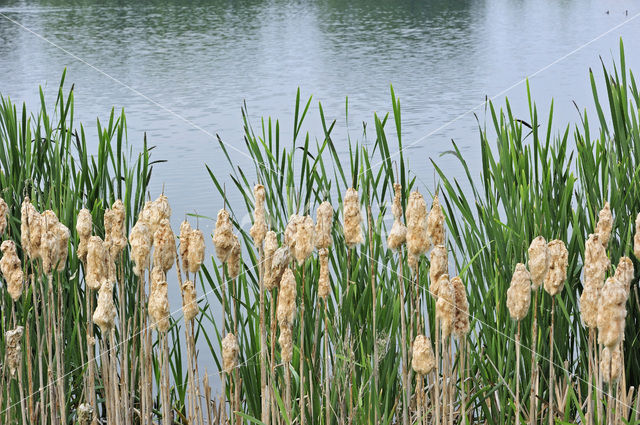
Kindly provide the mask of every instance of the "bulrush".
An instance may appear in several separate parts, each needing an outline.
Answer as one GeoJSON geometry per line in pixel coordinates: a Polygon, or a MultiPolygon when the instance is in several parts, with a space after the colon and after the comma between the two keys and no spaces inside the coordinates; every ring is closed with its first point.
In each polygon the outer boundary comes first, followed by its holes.
{"type": "Polygon", "coordinates": [[[21,325],[14,329],[5,332],[5,352],[6,364],[9,369],[10,376],[14,377],[16,373],[22,366],[22,354],[21,343],[24,329],[21,325]]]}
{"type": "MultiPolygon", "coordinates": [[[[66,263],[68,252],[68,243],[70,235],[68,228],[59,222],[57,217],[53,211],[47,210],[42,214],[41,219],[44,224],[40,244],[40,257],[43,261],[43,267],[46,274],[50,274],[54,270],[64,270],[66,263]]],[[[32,238],[34,234],[32,231],[32,238]]]]}
{"type": "Polygon", "coordinates": [[[597,318],[598,334],[598,340],[600,344],[613,349],[623,339],[626,314],[625,304],[627,300],[626,291],[624,286],[619,280],[614,277],[609,277],[602,290],[599,305],[597,318]]]}
{"type": "Polygon", "coordinates": [[[189,265],[188,269],[189,273],[197,274],[204,260],[205,254],[205,243],[204,236],[202,231],[198,229],[194,229],[189,236],[188,264],[189,265]]]}
{"type": "Polygon", "coordinates": [[[113,289],[113,283],[107,280],[108,281],[103,282],[99,289],[97,306],[93,314],[93,322],[99,326],[106,339],[106,337],[114,326],[114,321],[116,314],[116,309],[114,304],[112,291],[113,289]]]}
{"type": "Polygon", "coordinates": [[[186,219],[180,224],[179,249],[179,254],[182,261],[182,267],[187,273],[189,269],[189,257],[188,255],[190,247],[190,236],[193,231],[192,227],[186,219]]]}
{"type": "Polygon", "coordinates": [[[194,283],[190,280],[186,280],[182,286],[183,308],[182,306],[185,321],[191,321],[197,314],[199,310],[196,297],[196,292],[194,283]]]}
{"type": "Polygon", "coordinates": [[[79,239],[79,244],[77,250],[77,256],[82,262],[86,264],[86,260],[88,247],[89,238],[91,237],[92,227],[92,216],[89,210],[84,208],[79,211],[77,218],[76,225],[76,229],[79,239]]]}
{"type": "Polygon", "coordinates": [[[344,221],[343,226],[344,230],[345,242],[349,249],[353,248],[357,245],[362,244],[364,241],[361,225],[361,212],[358,192],[353,188],[348,188],[343,201],[343,217],[344,221]]]}
{"type": "Polygon", "coordinates": [[[439,321],[442,332],[443,340],[447,338],[452,332],[455,319],[455,312],[456,308],[455,301],[455,291],[449,279],[447,274],[442,274],[438,280],[438,298],[436,304],[436,317],[439,321]]]}
{"type": "Polygon", "coordinates": [[[568,252],[563,241],[557,239],[549,242],[548,247],[550,259],[549,269],[544,281],[544,289],[552,296],[553,296],[562,291],[567,276],[568,258],[568,252]]]}
{"type": "Polygon", "coordinates": [[[152,324],[159,332],[164,333],[168,331],[170,324],[169,318],[170,314],[169,308],[168,291],[167,283],[165,280],[161,280],[152,285],[149,297],[148,306],[148,311],[153,320],[152,324]]]}
{"type": "Polygon", "coordinates": [[[532,285],[532,290],[537,290],[543,283],[549,268],[550,258],[547,243],[544,237],[538,236],[532,241],[528,250],[529,261],[528,262],[532,285]]]}
{"type": "Polygon", "coordinates": [[[291,327],[295,318],[296,308],[296,298],[297,294],[296,289],[296,282],[295,277],[291,269],[287,268],[284,272],[280,284],[280,288],[277,309],[277,319],[280,327],[291,327]]]}
{"type": "Polygon", "coordinates": [[[229,276],[233,279],[237,278],[240,273],[241,264],[242,260],[241,255],[241,246],[238,237],[235,235],[233,235],[233,241],[229,255],[227,263],[228,270],[229,276]]]}
{"type": "Polygon", "coordinates": [[[468,334],[470,330],[469,311],[469,306],[466,291],[464,284],[459,276],[457,276],[450,280],[455,292],[455,308],[454,331],[453,329],[454,334],[460,338],[462,338],[468,334]]]}
{"type": "Polygon", "coordinates": [[[441,208],[437,193],[433,199],[433,203],[427,219],[427,234],[430,239],[432,244],[435,245],[445,244],[445,227],[444,229],[445,218],[441,208]]]}
{"type": "Polygon", "coordinates": [[[429,272],[430,278],[430,284],[429,293],[436,299],[438,295],[439,278],[443,275],[448,275],[448,260],[446,247],[443,245],[436,245],[430,254],[430,268],[429,272]]]}
{"type": "Polygon", "coordinates": [[[107,254],[102,239],[98,236],[92,236],[89,240],[87,248],[87,262],[86,285],[91,289],[98,290],[106,280],[108,272],[107,267],[107,254]]]}
{"type": "Polygon", "coordinates": [[[326,299],[330,292],[331,287],[330,286],[329,274],[328,259],[328,248],[322,248],[319,252],[319,258],[320,266],[318,286],[318,297],[322,299],[326,299]]]}
{"type": "Polygon", "coordinates": [[[328,201],[324,201],[317,207],[317,216],[315,230],[316,243],[316,248],[320,250],[325,249],[330,247],[332,242],[332,236],[331,234],[333,218],[333,207],[328,201]]]}
{"type": "Polygon", "coordinates": [[[214,232],[213,241],[216,253],[216,255],[221,262],[226,262],[234,243],[233,236],[233,228],[231,223],[229,214],[225,209],[221,209],[218,213],[217,217],[216,226],[214,232]]]}
{"type": "Polygon", "coordinates": [[[8,206],[4,199],[0,197],[0,236],[3,235],[6,229],[7,225],[8,206]]]}
{"type": "Polygon", "coordinates": [[[239,348],[236,336],[230,332],[223,338],[222,345],[223,366],[224,372],[229,373],[235,369],[238,365],[238,360],[239,348]]]}
{"type": "Polygon", "coordinates": [[[154,267],[157,266],[161,267],[165,273],[172,268],[176,256],[175,237],[168,219],[162,219],[155,232],[154,233],[154,242],[155,248],[153,257],[154,267]]]}
{"type": "Polygon", "coordinates": [[[632,261],[627,257],[625,256],[620,258],[617,268],[616,268],[614,277],[622,283],[625,288],[626,292],[628,298],[630,290],[630,286],[634,276],[634,267],[632,261]]]}
{"type": "Polygon", "coordinates": [[[107,242],[109,247],[111,257],[114,259],[123,251],[127,244],[127,239],[125,235],[125,208],[123,202],[118,198],[113,204],[111,209],[105,212],[105,242],[107,242]],[[107,213],[109,216],[109,226],[107,226],[107,213]]]}
{"type": "Polygon", "coordinates": [[[511,318],[518,321],[523,319],[527,314],[530,306],[531,296],[531,278],[529,273],[524,264],[518,263],[516,266],[509,289],[507,291],[507,306],[509,310],[511,318]]]}
{"type": "Polygon", "coordinates": [[[611,384],[616,382],[621,375],[623,366],[622,363],[622,355],[620,350],[618,347],[612,348],[606,347],[602,349],[600,364],[600,369],[604,383],[611,384]]]}
{"type": "Polygon", "coordinates": [[[153,241],[150,229],[148,225],[144,221],[138,220],[131,230],[129,237],[130,247],[131,245],[130,256],[134,263],[133,271],[137,276],[144,277],[144,273],[150,266],[150,253],[153,241]]]}
{"type": "Polygon", "coordinates": [[[9,240],[5,240],[0,247],[3,256],[0,260],[0,269],[7,283],[7,291],[15,303],[23,292],[23,273],[20,260],[16,252],[15,242],[9,240]]]}
{"type": "Polygon", "coordinates": [[[276,234],[274,231],[270,230],[266,234],[264,242],[264,281],[265,289],[269,291],[275,288],[279,282],[276,282],[272,271],[272,267],[275,253],[278,248],[278,242],[276,234]]]}
{"type": "MultiPolygon", "coordinates": [[[[40,215],[39,215],[30,201],[29,197],[26,197],[21,206],[21,245],[23,249],[27,254],[28,257],[32,259],[36,259],[38,253],[33,251],[31,244],[31,219],[39,220],[40,215]]],[[[41,234],[36,237],[39,245],[41,234]]]]}
{"type": "Polygon", "coordinates": [[[401,185],[395,182],[394,187],[395,194],[392,209],[392,213],[394,217],[394,221],[390,232],[387,239],[387,243],[389,248],[394,251],[399,250],[402,245],[406,243],[407,228],[402,221],[402,208],[401,185]]]}
{"type": "Polygon", "coordinates": [[[418,257],[425,253],[429,249],[431,245],[427,232],[427,217],[426,204],[421,194],[414,190],[410,195],[406,211],[407,229],[406,241],[409,254],[418,257]]]}
{"type": "Polygon", "coordinates": [[[267,227],[265,213],[265,187],[261,184],[256,184],[253,189],[255,201],[254,218],[254,222],[250,230],[250,234],[256,246],[260,246],[264,240],[267,231],[267,227]]]}
{"type": "Polygon", "coordinates": [[[287,363],[291,362],[292,358],[293,351],[293,347],[292,330],[290,327],[281,327],[278,342],[280,346],[281,352],[281,358],[282,362],[287,363]]]}
{"type": "Polygon", "coordinates": [[[639,213],[636,218],[635,223],[634,245],[634,254],[636,258],[640,258],[640,213],[639,213]]]}
{"type": "Polygon", "coordinates": [[[285,230],[285,234],[284,238],[286,244],[289,248],[289,252],[293,254],[298,263],[301,264],[305,261],[312,252],[315,246],[315,227],[312,218],[309,216],[301,216],[294,213],[290,218],[285,230]]]}
{"type": "Polygon", "coordinates": [[[606,202],[604,207],[599,213],[598,218],[598,222],[596,228],[596,232],[601,243],[605,249],[608,244],[611,234],[613,224],[612,213],[610,207],[609,202],[606,202]]]}
{"type": "Polygon", "coordinates": [[[606,272],[610,263],[605,250],[597,234],[591,234],[585,244],[584,266],[583,269],[584,273],[583,290],[580,299],[580,309],[583,322],[589,328],[595,328],[597,325],[597,317],[598,303],[600,292],[605,280],[606,272]]]}
{"type": "Polygon", "coordinates": [[[436,365],[434,353],[430,339],[423,335],[417,335],[413,343],[413,355],[411,364],[413,371],[421,375],[427,375],[434,369],[436,365]]]}

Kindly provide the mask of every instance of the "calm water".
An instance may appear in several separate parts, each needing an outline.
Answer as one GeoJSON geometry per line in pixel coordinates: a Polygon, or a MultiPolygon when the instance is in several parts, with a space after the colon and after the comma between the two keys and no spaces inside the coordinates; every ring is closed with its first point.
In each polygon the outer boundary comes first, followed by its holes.
{"type": "MultiPolygon", "coordinates": [[[[175,228],[188,211],[213,217],[222,204],[203,166],[207,162],[219,176],[230,172],[214,139],[205,133],[218,134],[241,152],[231,152],[240,167],[247,164],[243,146],[240,107],[246,101],[253,120],[267,114],[281,119],[284,134],[290,134],[296,88],[300,86],[303,96],[314,95],[309,131],[318,136],[317,101],[322,101],[326,116],[338,120],[333,140],[344,149],[346,144],[345,97],[349,96],[349,129],[352,136],[359,136],[362,121],[371,122],[373,113],[390,111],[389,87],[391,83],[402,100],[405,144],[411,144],[410,167],[419,178],[419,185],[431,187],[434,173],[428,160],[449,148],[451,139],[455,139],[477,172],[478,140],[474,116],[470,113],[451,123],[455,118],[551,64],[640,12],[639,1],[542,0],[412,1],[327,1],[195,1],[129,2],[109,7],[93,1],[0,1],[0,12],[86,62],[82,62],[0,15],[0,93],[37,108],[37,86],[44,85],[53,96],[63,68],[68,68],[67,81],[75,83],[76,117],[91,127],[96,116],[106,118],[111,107],[126,108],[130,142],[135,146],[141,144],[143,131],[157,148],[153,157],[170,161],[156,168],[152,194],[154,198],[164,184],[173,206],[175,228]],[[114,78],[108,78],[85,63],[114,78]]],[[[531,78],[532,91],[538,104],[546,107],[553,96],[558,120],[565,122],[578,120],[572,100],[582,108],[592,108],[587,68],[599,69],[599,54],[608,63],[617,52],[619,36],[624,38],[628,65],[640,73],[640,17],[602,37],[531,78]]],[[[526,113],[525,88],[522,83],[506,93],[520,117],[526,113]]],[[[173,284],[172,308],[180,306],[178,290],[173,284]]],[[[199,222],[207,231],[212,231],[213,222],[199,222]]],[[[482,107],[475,111],[483,118],[482,107]]]]}

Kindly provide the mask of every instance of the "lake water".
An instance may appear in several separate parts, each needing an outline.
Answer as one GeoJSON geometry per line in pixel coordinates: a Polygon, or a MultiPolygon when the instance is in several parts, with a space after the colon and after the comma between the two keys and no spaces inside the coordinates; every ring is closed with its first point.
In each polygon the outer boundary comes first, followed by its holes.
{"type": "MultiPolygon", "coordinates": [[[[432,187],[434,172],[429,160],[447,149],[454,138],[477,173],[479,145],[474,112],[483,118],[485,95],[502,104],[507,94],[518,116],[527,115],[524,79],[529,76],[535,101],[545,109],[554,97],[557,122],[576,122],[579,118],[572,102],[590,111],[592,103],[588,75],[589,66],[600,72],[599,55],[608,63],[617,55],[620,36],[625,42],[628,66],[640,73],[640,3],[634,0],[587,0],[363,1],[176,1],[166,0],[103,5],[97,1],[0,1],[0,93],[35,109],[38,105],[38,85],[44,85],[51,98],[55,93],[63,68],[68,68],[67,82],[75,84],[76,118],[93,128],[97,116],[105,120],[112,106],[126,109],[130,144],[140,146],[144,131],[156,149],[152,157],[170,161],[155,168],[151,194],[154,198],[163,186],[171,201],[176,229],[186,213],[194,212],[213,217],[223,204],[204,168],[205,162],[220,176],[230,171],[213,135],[217,134],[237,150],[230,153],[239,166],[246,165],[240,109],[246,100],[252,120],[267,115],[280,118],[283,136],[290,134],[296,90],[300,86],[303,97],[314,95],[308,131],[320,138],[317,102],[321,101],[327,118],[337,120],[334,140],[340,149],[346,148],[345,97],[349,98],[349,128],[351,136],[359,136],[362,120],[371,124],[373,114],[391,111],[389,84],[402,100],[404,141],[410,151],[409,164],[421,187],[432,187]]],[[[172,285],[172,309],[181,306],[177,285],[172,285]]],[[[213,231],[213,221],[199,221],[206,234],[213,231]]],[[[230,191],[230,203],[236,200],[230,191]]]]}

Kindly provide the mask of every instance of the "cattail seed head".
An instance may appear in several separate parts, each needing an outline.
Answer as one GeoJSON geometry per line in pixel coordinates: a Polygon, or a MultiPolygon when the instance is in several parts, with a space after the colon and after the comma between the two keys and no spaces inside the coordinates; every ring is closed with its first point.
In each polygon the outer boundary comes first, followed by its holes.
{"type": "Polygon", "coordinates": [[[280,289],[278,299],[277,312],[277,318],[278,322],[281,327],[288,327],[292,326],[296,312],[296,295],[297,297],[296,281],[295,277],[291,269],[287,268],[282,277],[280,284],[280,289]]]}
{"type": "Polygon", "coordinates": [[[616,268],[614,277],[622,283],[625,288],[628,299],[631,283],[633,279],[634,275],[634,267],[632,261],[627,257],[625,256],[620,258],[617,268],[616,268]]]}
{"type": "Polygon", "coordinates": [[[162,194],[154,201],[147,201],[139,215],[138,219],[144,221],[150,228],[153,236],[163,219],[169,220],[171,216],[171,209],[168,201],[168,197],[162,194]]]}
{"type": "Polygon", "coordinates": [[[392,206],[392,213],[394,218],[401,221],[403,217],[402,218],[403,213],[402,204],[402,195],[401,191],[402,187],[399,183],[394,183],[394,198],[392,206]]]}
{"type": "Polygon", "coordinates": [[[290,260],[290,255],[289,251],[287,247],[280,247],[274,252],[272,260],[271,269],[269,276],[269,284],[268,286],[272,289],[280,286],[283,275],[288,268],[290,260]]]}
{"type": "Polygon", "coordinates": [[[440,276],[448,274],[448,263],[447,250],[444,245],[436,245],[430,253],[430,268],[429,272],[430,280],[430,286],[429,293],[436,299],[438,295],[438,283],[440,276]]]}
{"type": "Polygon", "coordinates": [[[15,328],[15,329],[5,332],[5,351],[6,361],[11,377],[15,377],[16,373],[22,364],[22,356],[21,343],[24,329],[21,325],[15,328]]]}
{"type": "Polygon", "coordinates": [[[294,256],[299,264],[302,264],[309,256],[312,252],[315,246],[315,227],[312,218],[309,216],[301,216],[293,213],[285,230],[285,242],[288,246],[290,251],[294,256]]]}
{"type": "Polygon", "coordinates": [[[235,235],[233,235],[233,244],[228,258],[227,265],[229,275],[233,280],[239,276],[242,262],[241,251],[241,246],[238,237],[235,235]]]}
{"type": "Polygon", "coordinates": [[[348,188],[343,201],[343,215],[344,223],[343,223],[345,242],[348,248],[351,249],[358,245],[363,243],[364,241],[361,225],[361,212],[358,192],[353,188],[348,188]]]}
{"type": "Polygon", "coordinates": [[[436,365],[434,353],[430,339],[423,335],[417,335],[413,343],[413,352],[411,365],[414,372],[422,376],[429,374],[434,369],[436,365]]]}
{"type": "Polygon", "coordinates": [[[66,266],[68,255],[69,240],[71,235],[70,230],[66,226],[59,222],[58,222],[55,227],[54,231],[56,235],[57,245],[57,270],[62,271],[66,266]]]}
{"type": "Polygon", "coordinates": [[[601,292],[597,317],[598,335],[598,339],[599,343],[610,348],[614,347],[623,339],[626,314],[626,309],[625,304],[627,300],[626,290],[623,284],[613,277],[607,278],[607,280],[601,292]]]}
{"type": "Polygon", "coordinates": [[[233,228],[231,223],[229,213],[224,209],[222,209],[218,212],[215,231],[214,232],[213,241],[217,257],[222,263],[226,262],[228,258],[234,243],[233,236],[233,228]]]}
{"type": "Polygon", "coordinates": [[[172,230],[168,219],[162,219],[154,234],[154,240],[155,248],[153,258],[154,266],[159,266],[166,272],[171,269],[175,260],[176,256],[175,236],[172,230]]]}
{"type": "Polygon", "coordinates": [[[2,253],[2,259],[0,259],[0,269],[7,283],[7,291],[15,303],[23,292],[23,273],[20,260],[17,254],[15,244],[12,240],[6,240],[0,245],[0,249],[2,253]]]}
{"type": "Polygon", "coordinates": [[[98,294],[97,306],[93,315],[93,322],[98,325],[104,334],[108,333],[114,326],[114,321],[116,314],[116,309],[114,304],[112,291],[113,289],[113,284],[106,280],[100,287],[98,294]]]}
{"type": "Polygon", "coordinates": [[[31,203],[29,197],[26,197],[23,202],[21,206],[21,245],[23,249],[27,254],[28,258],[32,258],[30,239],[30,233],[29,218],[32,213],[31,211],[35,209],[31,203]]]}
{"type": "Polygon", "coordinates": [[[0,198],[0,236],[2,236],[3,235],[5,231],[7,226],[8,206],[6,202],[5,202],[3,198],[0,198]]]}
{"type": "Polygon", "coordinates": [[[166,281],[166,275],[164,271],[161,267],[157,266],[154,266],[151,272],[150,285],[150,293],[153,292],[155,287],[159,284],[164,281],[166,281]]]}
{"type": "Polygon", "coordinates": [[[406,242],[409,253],[417,257],[421,256],[430,248],[431,244],[427,231],[427,220],[426,203],[422,195],[417,191],[413,191],[410,195],[406,210],[407,226],[406,242]]]}
{"type": "Polygon", "coordinates": [[[600,297],[601,290],[595,286],[584,286],[580,298],[580,309],[582,321],[587,328],[595,328],[597,324],[598,305],[600,297]]]}
{"type": "Polygon", "coordinates": [[[83,403],[78,406],[77,414],[78,418],[78,425],[90,425],[93,418],[93,414],[94,410],[92,406],[87,403],[83,403]]]}
{"type": "Polygon", "coordinates": [[[413,254],[408,254],[407,259],[408,264],[410,269],[414,274],[417,273],[419,266],[419,256],[411,255],[413,254]]]}
{"type": "Polygon", "coordinates": [[[469,312],[469,306],[466,291],[464,284],[459,276],[457,276],[450,280],[455,292],[455,306],[454,333],[457,337],[461,338],[467,335],[470,331],[469,312]]]}
{"type": "Polygon", "coordinates": [[[636,218],[635,223],[634,245],[634,254],[636,258],[640,258],[640,213],[639,213],[636,218]]]}
{"type": "Polygon", "coordinates": [[[138,220],[131,230],[129,237],[130,245],[131,245],[130,256],[134,263],[133,271],[138,276],[143,277],[145,272],[150,266],[150,253],[153,240],[150,229],[144,220],[138,220]]]}
{"type": "Polygon", "coordinates": [[[528,262],[532,282],[531,289],[535,292],[543,283],[549,268],[550,258],[547,243],[544,237],[538,236],[532,241],[528,250],[529,261],[528,262]]]}
{"type": "Polygon", "coordinates": [[[185,321],[188,322],[195,318],[199,310],[196,297],[196,291],[195,286],[193,282],[188,280],[183,283],[182,287],[183,307],[183,312],[185,321]]]}
{"type": "Polygon", "coordinates": [[[263,283],[267,292],[273,289],[278,286],[273,276],[272,269],[273,260],[274,254],[278,248],[278,242],[276,233],[271,230],[266,233],[264,242],[264,246],[263,283]]]}
{"type": "Polygon", "coordinates": [[[447,274],[439,276],[438,285],[438,298],[436,302],[436,317],[440,322],[443,338],[447,338],[452,333],[454,324],[456,307],[455,302],[455,291],[449,279],[447,274]]]}
{"type": "Polygon", "coordinates": [[[518,263],[516,266],[509,289],[507,291],[507,305],[512,319],[518,321],[523,319],[527,314],[529,309],[531,298],[531,278],[529,273],[524,264],[518,263]]]}
{"type": "Polygon", "coordinates": [[[328,201],[324,201],[317,207],[317,217],[315,230],[316,240],[316,249],[330,248],[332,241],[332,236],[331,234],[333,218],[333,207],[328,201]]]}
{"type": "Polygon", "coordinates": [[[432,207],[427,219],[427,234],[430,240],[433,245],[445,244],[445,229],[444,227],[445,219],[437,194],[436,194],[433,200],[432,207]]]}
{"type": "Polygon", "coordinates": [[[88,243],[87,260],[87,269],[85,278],[87,287],[97,291],[106,280],[108,274],[107,253],[104,246],[103,240],[98,236],[91,236],[88,243]]]}
{"type": "Polygon", "coordinates": [[[402,208],[401,189],[401,185],[395,182],[394,187],[394,199],[392,207],[392,213],[394,217],[394,221],[390,232],[387,239],[387,245],[391,250],[396,251],[406,242],[407,227],[402,223],[402,208]]]}
{"type": "Polygon", "coordinates": [[[250,230],[250,234],[256,246],[261,246],[267,231],[267,227],[265,215],[265,187],[261,184],[257,184],[254,188],[255,207],[254,212],[254,222],[250,230]]]}
{"type": "Polygon", "coordinates": [[[598,222],[596,226],[596,232],[598,235],[600,241],[605,248],[608,244],[611,234],[613,224],[612,213],[610,207],[609,202],[605,202],[605,206],[599,213],[598,222]]]}
{"type": "Polygon", "coordinates": [[[280,327],[280,335],[278,341],[281,348],[281,358],[284,363],[288,363],[291,362],[293,353],[293,348],[292,329],[287,326],[283,327],[280,327]]]}
{"type": "MultiPolygon", "coordinates": [[[[109,231],[110,239],[110,256],[115,259],[123,251],[127,244],[127,239],[125,235],[125,218],[126,214],[123,202],[119,199],[117,199],[112,206],[111,213],[111,218],[109,231]]],[[[107,232],[107,227],[105,221],[105,237],[107,232]]]]}
{"type": "Polygon", "coordinates": [[[599,289],[603,287],[606,275],[606,272],[610,265],[610,261],[606,254],[606,251],[597,234],[591,234],[585,244],[584,267],[584,286],[593,286],[599,289]]]}
{"type": "Polygon", "coordinates": [[[166,281],[162,280],[152,285],[149,296],[148,307],[148,312],[152,319],[152,324],[158,331],[163,333],[167,332],[170,326],[170,322],[169,319],[170,315],[168,295],[168,286],[166,281]]]}
{"type": "Polygon", "coordinates": [[[190,233],[189,240],[188,263],[189,267],[188,269],[190,273],[198,273],[199,270],[204,260],[205,252],[205,243],[204,236],[201,230],[195,229],[190,233]]]}
{"type": "Polygon", "coordinates": [[[329,294],[331,289],[329,276],[328,255],[328,248],[322,248],[319,252],[320,268],[319,272],[318,291],[318,297],[322,299],[326,299],[329,294]]]}
{"type": "Polygon", "coordinates": [[[36,211],[35,207],[31,206],[28,211],[29,215],[28,220],[29,231],[28,232],[30,239],[29,243],[30,251],[30,255],[32,259],[42,258],[41,246],[42,238],[46,231],[44,220],[41,214],[36,211]]]}
{"type": "Polygon", "coordinates": [[[568,257],[568,252],[563,241],[557,239],[549,242],[548,247],[550,259],[549,269],[544,281],[544,289],[549,295],[553,296],[562,291],[567,277],[568,257]]]}
{"type": "Polygon", "coordinates": [[[182,266],[186,273],[189,269],[189,257],[188,255],[190,247],[190,237],[193,230],[191,226],[187,220],[184,220],[180,226],[179,249],[179,254],[182,261],[182,266]]]}
{"type": "Polygon", "coordinates": [[[223,360],[223,364],[224,372],[229,373],[238,366],[238,361],[239,347],[237,339],[235,335],[230,332],[224,338],[222,342],[223,360]]]}
{"type": "Polygon", "coordinates": [[[618,345],[612,349],[608,347],[603,348],[600,363],[600,369],[604,383],[610,384],[616,382],[621,375],[623,366],[622,361],[622,355],[618,345]]]}
{"type": "Polygon", "coordinates": [[[88,242],[91,235],[92,227],[92,216],[89,210],[84,208],[79,211],[77,218],[76,228],[77,233],[79,237],[79,243],[77,251],[77,255],[80,260],[84,263],[86,263],[87,250],[88,246],[88,242]]]}

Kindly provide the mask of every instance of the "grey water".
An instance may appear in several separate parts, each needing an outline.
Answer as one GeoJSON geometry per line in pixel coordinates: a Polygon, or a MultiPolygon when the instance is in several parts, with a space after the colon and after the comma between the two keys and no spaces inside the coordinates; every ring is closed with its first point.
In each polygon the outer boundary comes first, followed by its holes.
{"type": "MultiPolygon", "coordinates": [[[[282,135],[291,135],[295,97],[298,86],[304,99],[313,95],[308,126],[312,140],[323,137],[317,116],[320,101],[328,119],[338,121],[332,137],[339,150],[346,153],[347,137],[360,138],[363,121],[373,128],[373,114],[391,112],[390,84],[402,101],[404,141],[410,168],[423,189],[434,187],[434,171],[429,159],[447,163],[449,173],[461,173],[451,157],[440,157],[454,139],[476,175],[479,170],[479,140],[475,112],[482,121],[486,115],[483,103],[488,96],[501,106],[507,96],[517,117],[527,118],[525,78],[529,78],[534,99],[544,111],[553,98],[556,123],[578,123],[576,106],[593,111],[588,73],[589,67],[600,73],[600,56],[608,65],[617,55],[620,36],[625,42],[628,67],[640,71],[640,21],[638,0],[422,0],[287,1],[283,0],[101,2],[97,1],[0,1],[0,93],[34,110],[39,107],[38,86],[44,86],[48,100],[54,97],[63,69],[67,69],[67,85],[74,83],[76,120],[84,123],[90,137],[95,137],[95,118],[107,119],[111,107],[126,110],[129,144],[139,149],[145,132],[151,145],[156,146],[152,158],[169,160],[155,168],[151,188],[153,198],[164,188],[172,203],[174,228],[190,212],[214,218],[223,203],[205,169],[207,163],[218,176],[227,176],[231,170],[215,139],[216,133],[230,146],[233,163],[244,168],[250,164],[244,148],[241,106],[246,101],[251,119],[257,126],[262,115],[281,119],[282,135]],[[348,123],[345,114],[345,98],[349,104],[348,123]]],[[[173,311],[181,306],[177,285],[172,285],[171,302],[173,311]]],[[[213,220],[199,220],[205,234],[213,232],[213,220]]],[[[237,195],[229,190],[229,203],[241,202],[237,195]]]]}

